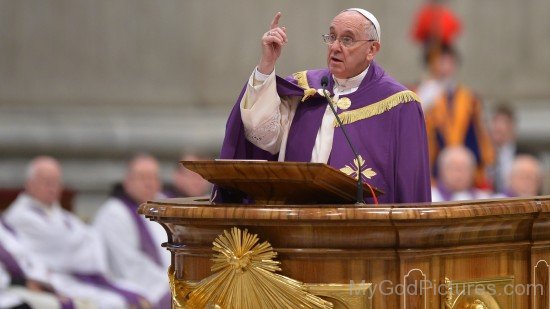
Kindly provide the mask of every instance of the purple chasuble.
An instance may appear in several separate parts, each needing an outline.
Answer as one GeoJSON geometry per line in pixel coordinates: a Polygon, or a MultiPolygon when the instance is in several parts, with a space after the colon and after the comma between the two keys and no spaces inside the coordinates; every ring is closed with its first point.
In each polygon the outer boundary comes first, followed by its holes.
{"type": "Polygon", "coordinates": [[[162,266],[162,261],[157,248],[160,244],[156,245],[154,242],[152,237],[144,223],[140,217],[137,212],[139,205],[129,197],[126,193],[123,192],[118,194],[114,195],[114,197],[120,200],[127,208],[138,230],[140,242],[141,251],[150,257],[157,265],[162,266]]]}
{"type": "MultiPolygon", "coordinates": [[[[419,102],[413,99],[387,106],[370,115],[344,125],[352,142],[365,162],[361,170],[370,172],[362,174],[363,180],[385,192],[378,200],[382,203],[410,203],[431,201],[431,192],[427,140],[424,116],[419,102]]],[[[327,104],[326,100],[317,94],[299,103],[289,131],[284,161],[310,162],[312,152],[327,104]]],[[[349,113],[379,102],[407,89],[385,73],[383,69],[373,61],[357,91],[340,97],[350,98],[351,106],[347,110],[337,109],[338,114],[349,113]]],[[[244,127],[240,114],[240,103],[246,88],[246,84],[229,117],[226,127],[226,133],[220,156],[223,159],[263,159],[276,161],[278,157],[258,148],[248,141],[244,135],[244,127]]],[[[340,128],[336,127],[334,131],[333,144],[328,164],[337,169],[357,170],[353,154],[340,128]]],[[[277,91],[280,97],[288,96],[303,97],[305,91],[299,87],[293,76],[284,79],[277,77],[277,91]]],[[[329,77],[328,91],[332,94],[334,82],[329,70],[325,69],[307,71],[307,80],[310,88],[321,89],[321,79],[324,75],[329,77]]],[[[214,187],[215,202],[241,202],[243,197],[234,192],[214,187]]],[[[367,199],[371,204],[373,199],[367,199]]]]}

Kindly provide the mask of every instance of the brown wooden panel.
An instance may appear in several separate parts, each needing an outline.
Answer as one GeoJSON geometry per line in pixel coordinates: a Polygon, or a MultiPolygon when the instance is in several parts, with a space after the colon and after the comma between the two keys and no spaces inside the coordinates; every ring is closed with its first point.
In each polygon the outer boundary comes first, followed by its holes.
{"type": "Polygon", "coordinates": [[[550,296],[549,294],[550,290],[549,286],[550,272],[550,268],[546,260],[538,260],[535,264],[533,268],[534,285],[532,286],[533,302],[533,308],[550,308],[550,304],[549,300],[550,296]]]}
{"type": "MultiPolygon", "coordinates": [[[[544,283],[545,294],[548,290],[548,267],[533,269],[539,260],[550,261],[550,214],[549,197],[538,197],[533,199],[510,199],[410,205],[368,205],[359,207],[353,204],[335,205],[216,205],[194,198],[149,202],[140,207],[139,212],[153,220],[163,224],[171,235],[171,240],[167,246],[174,254],[174,262],[179,280],[198,281],[210,275],[212,241],[224,231],[236,226],[258,235],[261,240],[270,242],[281,264],[281,274],[309,284],[335,283],[344,284],[367,282],[373,286],[373,308],[441,308],[443,301],[439,291],[416,295],[404,295],[395,290],[384,294],[382,285],[406,284],[418,285],[421,278],[438,288],[447,277],[453,282],[481,282],[485,284],[495,282],[512,282],[516,286],[527,286],[536,280],[544,283]]],[[[506,295],[490,295],[486,293],[454,299],[461,304],[481,300],[498,304],[503,308],[534,308],[532,294],[517,294],[510,298],[506,295]]],[[[548,300],[536,299],[541,303],[548,300]]]]}

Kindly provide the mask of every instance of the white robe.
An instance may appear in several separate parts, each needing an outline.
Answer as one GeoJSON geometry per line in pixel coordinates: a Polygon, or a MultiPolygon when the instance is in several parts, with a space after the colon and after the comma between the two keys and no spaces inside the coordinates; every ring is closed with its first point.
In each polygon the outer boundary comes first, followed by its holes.
{"type": "MultiPolygon", "coordinates": [[[[52,282],[59,282],[65,275],[54,273],[41,261],[25,249],[15,235],[9,230],[5,228],[3,224],[0,224],[0,242],[4,248],[11,254],[21,268],[27,278],[49,284],[54,285],[52,282]]],[[[23,287],[6,286],[7,293],[18,297],[26,302],[34,308],[60,308],[61,306],[56,295],[44,292],[31,291],[23,287]]],[[[72,299],[76,308],[96,308],[95,304],[82,299],[72,299]]],[[[2,284],[4,284],[4,279],[2,279],[2,284]]]]}
{"type": "MultiPolygon", "coordinates": [[[[35,259],[40,261],[50,270],[49,281],[57,291],[72,298],[80,298],[91,302],[102,308],[116,309],[126,307],[126,302],[123,297],[109,290],[101,288],[82,282],[74,277],[71,273],[92,273],[101,274],[108,278],[106,253],[100,237],[92,228],[86,225],[71,213],[63,209],[57,203],[48,209],[47,207],[23,192],[5,212],[4,217],[7,223],[13,228],[25,251],[35,259]]],[[[127,283],[115,282],[119,287],[136,292],[140,292],[127,283]]]]}
{"type": "Polygon", "coordinates": [[[11,279],[10,275],[0,262],[0,308],[8,308],[16,306],[22,304],[23,300],[17,295],[10,290],[10,285],[11,279]]]}
{"type": "MultiPolygon", "coordinates": [[[[279,97],[276,88],[275,71],[268,75],[262,74],[255,69],[250,78],[244,95],[240,103],[241,118],[245,129],[245,137],[256,146],[273,154],[279,153],[278,161],[284,161],[288,135],[300,98],[294,97],[279,97]]],[[[332,148],[334,129],[333,122],[335,117],[328,104],[318,131],[313,149],[311,162],[327,163],[332,148]]],[[[355,92],[368,72],[369,66],[363,72],[356,76],[348,79],[335,79],[333,102],[337,102],[339,96],[355,92]]]]}
{"type": "Polygon", "coordinates": [[[99,210],[93,222],[94,228],[102,235],[107,247],[109,262],[112,273],[119,278],[133,282],[143,288],[145,297],[152,303],[156,303],[169,292],[169,288],[167,272],[171,262],[170,252],[160,245],[167,241],[167,234],[160,224],[151,221],[140,215],[139,219],[144,223],[155,244],[162,262],[161,267],[157,264],[147,255],[141,251],[138,228],[127,207],[123,202],[116,198],[110,198],[99,210]]]}
{"type": "MultiPolygon", "coordinates": [[[[462,191],[453,193],[449,201],[458,201],[471,200],[486,199],[491,198],[491,195],[485,191],[477,189],[473,189],[471,190],[462,191]]],[[[432,187],[432,202],[441,202],[446,201],[443,195],[437,187],[432,187]]]]}

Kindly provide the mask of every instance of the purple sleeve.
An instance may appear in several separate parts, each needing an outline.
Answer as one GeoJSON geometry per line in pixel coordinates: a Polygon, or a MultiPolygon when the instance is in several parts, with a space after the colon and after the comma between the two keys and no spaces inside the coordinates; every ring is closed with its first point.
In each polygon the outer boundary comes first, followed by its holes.
{"type": "Polygon", "coordinates": [[[396,120],[397,129],[395,139],[395,170],[394,184],[397,203],[408,203],[431,202],[431,188],[427,138],[424,118],[420,103],[416,102],[410,102],[402,105],[396,120]]]}

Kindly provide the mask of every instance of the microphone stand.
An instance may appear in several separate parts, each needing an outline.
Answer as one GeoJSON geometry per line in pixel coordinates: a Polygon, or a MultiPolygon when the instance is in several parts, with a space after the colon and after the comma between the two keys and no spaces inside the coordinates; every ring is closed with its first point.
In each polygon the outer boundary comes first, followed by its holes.
{"type": "Polygon", "coordinates": [[[362,175],[362,167],[360,161],[359,156],[347,134],[346,130],[344,128],[341,120],[337,113],[336,109],[334,108],[332,99],[330,97],[330,93],[327,92],[326,87],[328,84],[328,76],[323,76],[321,83],[323,93],[328,102],[330,107],[347,141],[347,142],[355,156],[357,161],[358,170],[357,191],[356,201],[356,205],[365,205],[363,194],[362,175]]]}

